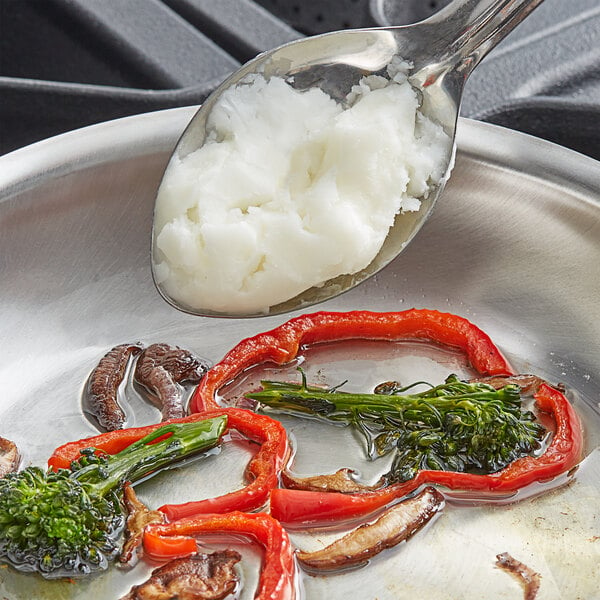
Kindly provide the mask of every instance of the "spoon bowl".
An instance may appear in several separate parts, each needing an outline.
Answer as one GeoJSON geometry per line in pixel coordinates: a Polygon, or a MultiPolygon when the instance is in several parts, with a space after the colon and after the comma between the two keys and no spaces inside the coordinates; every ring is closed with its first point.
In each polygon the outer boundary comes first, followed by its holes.
{"type": "Polygon", "coordinates": [[[334,32],[298,40],[259,55],[230,76],[213,92],[196,113],[177,144],[163,178],[163,184],[168,178],[172,164],[181,160],[201,147],[207,139],[207,123],[212,110],[224,91],[243,83],[257,73],[267,79],[278,77],[297,90],[304,91],[317,87],[344,107],[353,87],[365,76],[376,75],[391,80],[394,76],[394,63],[400,61],[409,65],[408,80],[419,96],[422,113],[441,126],[452,141],[444,157],[445,174],[421,201],[421,207],[418,211],[398,214],[379,252],[367,267],[356,273],[341,275],[309,289],[290,299],[270,307],[267,313],[233,314],[208,309],[200,305],[183,304],[166,291],[155,270],[162,257],[156,243],[158,233],[155,226],[153,231],[152,260],[153,277],[157,288],[166,301],[178,309],[196,315],[222,317],[249,317],[280,314],[307,307],[338,295],[354,287],[383,268],[401,252],[417,233],[431,212],[452,170],[455,148],[454,140],[463,89],[469,75],[485,55],[536,7],[544,0],[456,0],[429,18],[413,25],[334,32]]]}

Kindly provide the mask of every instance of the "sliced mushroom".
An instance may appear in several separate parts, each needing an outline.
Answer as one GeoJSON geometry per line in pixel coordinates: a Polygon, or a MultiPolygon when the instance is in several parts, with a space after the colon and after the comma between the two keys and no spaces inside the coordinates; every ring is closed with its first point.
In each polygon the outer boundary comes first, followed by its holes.
{"type": "Polygon", "coordinates": [[[284,470],[281,475],[282,483],[287,488],[314,491],[325,491],[332,492],[351,493],[365,491],[372,491],[381,487],[384,482],[378,482],[373,485],[363,484],[355,480],[356,471],[348,468],[342,468],[332,474],[327,474],[305,477],[295,477],[289,471],[284,470]]]}
{"type": "Polygon", "coordinates": [[[185,382],[198,383],[209,368],[208,363],[187,350],[162,343],[152,345],[145,349],[138,359],[135,371],[135,380],[155,396],[161,409],[163,421],[184,416],[183,396],[182,389],[178,384],[185,382]]]}
{"type": "Polygon", "coordinates": [[[102,358],[89,377],[84,398],[84,411],[94,417],[102,430],[109,431],[121,429],[126,420],[126,415],[117,400],[118,389],[124,377],[130,357],[142,351],[143,347],[139,344],[123,344],[114,347],[102,358]]]}
{"type": "Polygon", "coordinates": [[[163,512],[150,510],[144,503],[139,500],[131,484],[127,483],[124,486],[124,502],[128,515],[126,522],[125,535],[125,541],[118,561],[123,565],[130,563],[134,557],[137,548],[141,546],[144,528],[150,524],[163,523],[167,520],[163,512]]]}
{"type": "Polygon", "coordinates": [[[295,555],[302,565],[310,570],[325,571],[341,569],[362,564],[385,549],[392,547],[409,538],[422,528],[444,505],[444,497],[434,487],[427,487],[417,495],[389,508],[374,522],[362,525],[326,547],[313,552],[298,551],[295,555]]]}
{"type": "Polygon", "coordinates": [[[496,556],[497,560],[496,565],[516,578],[523,588],[524,596],[524,600],[535,600],[540,586],[541,576],[523,563],[515,559],[509,553],[505,552],[496,556]]]}
{"type": "Polygon", "coordinates": [[[235,566],[241,559],[240,554],[232,550],[225,550],[208,554],[198,554],[188,557],[174,560],[154,570],[147,581],[134,587],[120,600],[222,600],[235,591],[239,583],[239,578],[235,570],[235,566]]]}
{"type": "Polygon", "coordinates": [[[517,385],[521,388],[522,394],[529,395],[536,393],[540,386],[545,384],[555,388],[563,393],[566,390],[563,384],[552,385],[542,378],[535,375],[528,374],[504,375],[478,377],[468,380],[473,383],[485,383],[497,389],[500,389],[507,385],[512,384],[517,385]]]}
{"type": "Polygon", "coordinates": [[[20,453],[15,443],[5,438],[0,437],[0,478],[12,472],[17,471],[21,458],[20,453]]]}

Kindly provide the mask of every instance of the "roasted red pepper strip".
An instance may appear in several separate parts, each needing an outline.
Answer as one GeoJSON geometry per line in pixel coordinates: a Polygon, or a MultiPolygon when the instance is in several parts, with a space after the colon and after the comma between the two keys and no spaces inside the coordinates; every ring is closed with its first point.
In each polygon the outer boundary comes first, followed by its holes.
{"type": "MultiPolygon", "coordinates": [[[[175,419],[169,422],[187,422],[207,419],[227,415],[227,429],[235,429],[250,439],[261,443],[261,447],[248,464],[246,475],[251,482],[245,487],[219,497],[180,504],[168,504],[158,508],[171,520],[202,513],[229,512],[235,510],[248,511],[257,509],[266,504],[271,490],[278,486],[280,473],[286,462],[289,452],[289,446],[285,428],[277,421],[265,415],[260,415],[244,409],[228,408],[222,409],[199,413],[180,419],[175,419]]],[[[115,454],[156,429],[165,425],[164,422],[148,426],[112,431],[92,437],[68,443],[56,449],[47,464],[54,469],[70,467],[72,461],[80,458],[80,450],[93,447],[110,454],[115,454]]]]}
{"type": "Polygon", "coordinates": [[[169,536],[164,536],[154,531],[153,527],[146,527],[143,532],[143,540],[144,554],[148,557],[158,561],[169,561],[175,558],[190,556],[198,551],[198,545],[195,538],[177,535],[169,536]]]}
{"type": "Polygon", "coordinates": [[[566,397],[559,391],[543,383],[534,395],[538,409],[551,415],[555,422],[555,428],[551,442],[543,454],[537,457],[527,456],[516,460],[505,468],[493,474],[481,475],[457,472],[426,470],[419,471],[415,478],[377,491],[351,494],[303,491],[299,490],[275,489],[271,494],[270,507],[271,515],[288,527],[325,526],[366,516],[423,485],[436,484],[454,490],[477,492],[480,496],[512,494],[533,483],[549,481],[573,468],[580,460],[583,447],[582,428],[577,414],[566,397]]]}
{"type": "Polygon", "coordinates": [[[310,344],[351,339],[389,340],[422,339],[462,349],[476,371],[483,375],[512,374],[510,366],[491,340],[488,335],[462,317],[426,309],[412,309],[407,311],[381,313],[361,311],[343,313],[323,312],[299,316],[270,331],[242,341],[208,372],[193,394],[190,406],[193,412],[219,407],[216,396],[219,389],[249,367],[270,361],[279,364],[284,364],[294,359],[302,346],[310,344]]]}
{"type": "Polygon", "coordinates": [[[280,473],[285,465],[289,452],[289,448],[286,431],[280,423],[265,415],[260,415],[247,410],[233,408],[221,409],[200,413],[203,419],[226,415],[228,419],[228,428],[236,429],[250,439],[261,443],[260,449],[247,466],[246,475],[251,482],[245,487],[219,497],[179,504],[168,504],[159,508],[171,521],[203,513],[223,513],[235,510],[248,511],[260,508],[267,503],[270,491],[278,486],[280,473]]]}
{"type": "Polygon", "coordinates": [[[295,576],[295,568],[292,545],[287,534],[280,523],[265,513],[245,513],[237,511],[223,514],[208,514],[180,520],[169,524],[152,526],[147,527],[144,533],[144,551],[149,557],[159,560],[166,560],[191,554],[197,551],[196,539],[189,537],[206,533],[228,533],[248,535],[264,547],[264,557],[258,587],[254,600],[291,600],[295,594],[294,580],[295,576]]]}

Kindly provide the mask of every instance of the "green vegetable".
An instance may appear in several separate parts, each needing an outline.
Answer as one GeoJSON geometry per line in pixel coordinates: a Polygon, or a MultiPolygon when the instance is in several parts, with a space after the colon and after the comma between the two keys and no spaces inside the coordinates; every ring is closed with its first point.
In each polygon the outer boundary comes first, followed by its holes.
{"type": "Polygon", "coordinates": [[[262,381],[263,390],[246,396],[264,405],[285,413],[311,416],[328,421],[339,422],[355,427],[366,439],[368,456],[373,459],[393,451],[395,456],[387,478],[390,483],[410,480],[420,469],[481,473],[490,473],[498,471],[517,459],[538,449],[546,431],[536,420],[532,412],[522,410],[519,385],[507,385],[498,391],[486,383],[470,383],[460,380],[454,375],[449,376],[444,383],[419,393],[405,394],[415,384],[402,388],[389,382],[376,388],[386,394],[357,394],[338,391],[339,387],[327,389],[307,385],[304,373],[302,384],[271,381],[262,381]]]}
{"type": "Polygon", "coordinates": [[[38,571],[47,578],[84,575],[107,567],[109,562],[119,552],[119,539],[124,523],[124,509],[121,502],[123,483],[134,482],[149,476],[158,470],[217,444],[226,426],[227,420],[225,416],[182,423],[171,423],[159,428],[113,455],[95,454],[94,448],[83,449],[81,458],[73,463],[70,469],[46,470],[36,467],[29,467],[18,473],[11,473],[0,480],[0,559],[23,571],[38,571]]]}

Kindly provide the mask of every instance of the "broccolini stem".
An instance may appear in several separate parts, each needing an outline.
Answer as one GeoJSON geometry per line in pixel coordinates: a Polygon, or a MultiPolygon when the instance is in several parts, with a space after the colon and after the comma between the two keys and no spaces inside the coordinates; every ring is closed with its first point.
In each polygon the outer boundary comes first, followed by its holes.
{"type": "Polygon", "coordinates": [[[114,455],[108,455],[102,460],[86,464],[74,471],[71,477],[92,488],[94,492],[102,496],[121,485],[124,481],[136,482],[153,472],[184,458],[215,446],[226,428],[227,420],[226,415],[193,422],[168,423],[114,455]]]}
{"type": "Polygon", "coordinates": [[[467,413],[478,410],[478,403],[495,402],[513,404],[520,408],[520,394],[518,385],[508,385],[498,391],[485,384],[471,384],[464,382],[460,385],[453,381],[449,385],[443,384],[420,393],[404,395],[387,395],[330,391],[326,389],[302,384],[273,381],[261,381],[262,391],[248,394],[247,397],[283,412],[304,413],[330,420],[352,422],[354,414],[403,415],[404,419],[420,421],[423,417],[423,410],[427,407],[432,414],[442,415],[458,408],[467,413]]]}
{"type": "MultiPolygon", "coordinates": [[[[442,384],[418,393],[396,395],[348,393],[338,391],[338,387],[327,389],[307,385],[304,373],[301,384],[271,381],[262,381],[263,390],[246,396],[277,411],[297,415],[308,415],[324,420],[349,424],[358,430],[366,439],[368,457],[373,458],[395,451],[395,456],[388,480],[403,481],[412,478],[419,469],[496,472],[514,460],[531,452],[539,447],[545,431],[531,412],[521,410],[520,386],[510,384],[498,390],[487,384],[465,382],[452,375],[442,384]]],[[[414,384],[403,388],[395,387],[400,392],[414,388],[414,384]]]]}

